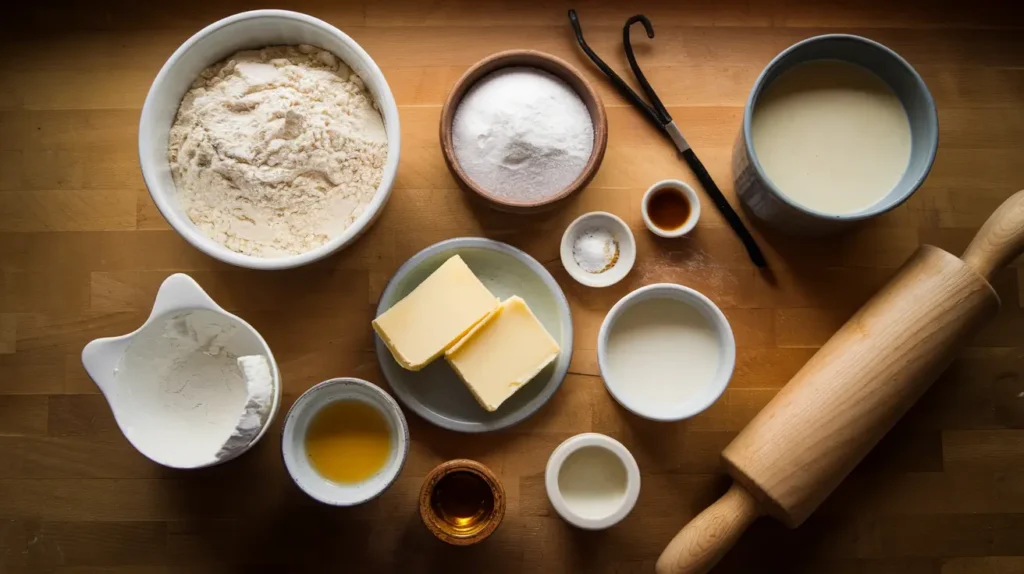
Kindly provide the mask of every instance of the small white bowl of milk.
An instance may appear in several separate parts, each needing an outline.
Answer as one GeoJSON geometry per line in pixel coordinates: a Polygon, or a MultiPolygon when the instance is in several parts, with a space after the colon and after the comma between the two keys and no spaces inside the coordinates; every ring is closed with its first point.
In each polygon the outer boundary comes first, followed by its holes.
{"type": "Polygon", "coordinates": [[[601,373],[608,391],[623,407],[641,417],[657,421],[677,421],[691,417],[705,410],[719,398],[726,388],[734,370],[736,354],[735,340],[730,325],[721,310],[706,296],[691,288],[674,284],[654,284],[637,289],[617,302],[608,313],[600,329],[598,340],[598,358],[601,373]]]}
{"type": "Polygon", "coordinates": [[[639,496],[641,480],[638,464],[627,448],[615,439],[599,433],[583,433],[572,437],[560,444],[550,455],[545,472],[545,486],[550,501],[558,514],[571,525],[587,530],[599,530],[608,528],[620,522],[631,512],[639,496]]]}

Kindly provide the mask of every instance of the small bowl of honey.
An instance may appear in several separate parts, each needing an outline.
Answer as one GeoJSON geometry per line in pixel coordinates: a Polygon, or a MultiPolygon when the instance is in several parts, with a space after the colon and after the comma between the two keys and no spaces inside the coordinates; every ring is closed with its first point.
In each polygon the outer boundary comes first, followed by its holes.
{"type": "Polygon", "coordinates": [[[282,448],[285,465],[296,485],[314,499],[333,506],[353,506],[372,500],[391,486],[402,470],[409,450],[409,433],[406,419],[395,400],[383,390],[370,382],[353,378],[336,378],[318,384],[299,397],[288,412],[283,429],[282,448]]]}
{"type": "Polygon", "coordinates": [[[495,475],[481,463],[466,459],[457,459],[440,464],[428,474],[420,491],[419,504],[421,517],[427,528],[441,541],[458,546],[468,546],[482,541],[491,535],[502,521],[505,511],[505,495],[503,487],[495,475]]]}
{"type": "Polygon", "coordinates": [[[693,188],[684,182],[677,180],[664,180],[656,183],[645,192],[641,206],[643,220],[648,229],[656,235],[666,238],[676,238],[684,236],[695,227],[700,216],[700,201],[693,188]]]}

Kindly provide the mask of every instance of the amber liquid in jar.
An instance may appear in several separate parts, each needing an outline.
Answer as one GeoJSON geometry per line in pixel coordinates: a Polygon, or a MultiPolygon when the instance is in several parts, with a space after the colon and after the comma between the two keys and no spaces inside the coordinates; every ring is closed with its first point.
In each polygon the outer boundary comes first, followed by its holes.
{"type": "Polygon", "coordinates": [[[494,496],[488,483],[484,478],[471,471],[459,470],[442,477],[433,488],[431,495],[431,507],[436,516],[443,522],[443,526],[456,536],[471,536],[485,527],[494,510],[494,496]]]}
{"type": "Polygon", "coordinates": [[[691,208],[688,198],[679,190],[667,187],[653,191],[648,201],[647,208],[649,218],[654,225],[663,231],[672,232],[682,228],[689,218],[691,213],[691,208]]]}

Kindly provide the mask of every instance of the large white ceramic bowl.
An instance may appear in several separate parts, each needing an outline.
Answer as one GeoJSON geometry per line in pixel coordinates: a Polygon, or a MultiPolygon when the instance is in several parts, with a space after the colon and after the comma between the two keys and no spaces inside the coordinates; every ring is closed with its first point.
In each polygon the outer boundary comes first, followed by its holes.
{"type": "Polygon", "coordinates": [[[304,265],[323,258],[355,241],[379,216],[391,192],[399,163],[400,135],[398,108],[384,75],[367,53],[351,38],[326,22],[301,13],[281,10],[258,10],[237,14],[213,23],[192,36],[173,53],[158,73],[145,100],[139,124],[139,157],[144,180],[156,205],[173,228],[188,242],[208,255],[226,263],[254,269],[285,269],[304,265]],[[309,44],[330,51],[341,59],[359,75],[373,96],[382,115],[388,139],[388,152],[380,185],[370,204],[353,224],[318,248],[298,255],[275,258],[254,257],[232,251],[208,237],[194,225],[181,208],[170,170],[168,155],[168,136],[182,98],[202,70],[238,51],[276,45],[292,45],[309,44]]]}
{"type": "MultiPolygon", "coordinates": [[[[158,464],[179,469],[203,468],[229,461],[247,451],[263,437],[272,423],[280,406],[282,391],[281,375],[273,354],[265,340],[249,323],[223,309],[188,275],[177,273],[165,279],[158,291],[150,316],[142,326],[126,335],[96,339],[85,345],[81,355],[84,368],[99,388],[108,402],[117,424],[131,444],[141,453],[158,464]],[[217,339],[225,351],[236,356],[263,355],[271,366],[273,397],[256,436],[247,444],[222,451],[228,437],[206,426],[198,433],[186,417],[187,410],[182,405],[192,397],[201,396],[209,381],[171,378],[172,388],[160,383],[158,376],[148,380],[132,378],[148,368],[160,373],[159,363],[168,364],[168,358],[161,355],[168,347],[164,345],[146,349],[158,339],[168,340],[164,332],[172,322],[189,315],[195,320],[185,325],[216,325],[224,337],[217,339]]],[[[225,422],[238,424],[247,398],[243,394],[236,403],[237,415],[225,422]]],[[[224,415],[215,415],[207,423],[216,423],[219,429],[224,415]]]]}

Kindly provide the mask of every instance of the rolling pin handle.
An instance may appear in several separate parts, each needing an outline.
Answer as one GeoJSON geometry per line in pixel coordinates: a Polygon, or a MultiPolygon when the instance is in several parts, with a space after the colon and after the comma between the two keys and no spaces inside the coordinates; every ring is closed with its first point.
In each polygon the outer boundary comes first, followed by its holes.
{"type": "Polygon", "coordinates": [[[994,273],[1011,262],[1024,251],[1024,190],[1020,190],[1002,203],[983,225],[966,250],[961,259],[990,282],[994,273]]]}
{"type": "Polygon", "coordinates": [[[735,482],[726,494],[698,515],[677,534],[660,556],[656,564],[656,574],[706,574],[726,554],[752,522],[763,514],[753,496],[744,488],[735,482]]]}

